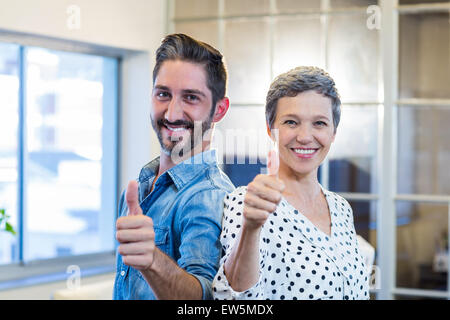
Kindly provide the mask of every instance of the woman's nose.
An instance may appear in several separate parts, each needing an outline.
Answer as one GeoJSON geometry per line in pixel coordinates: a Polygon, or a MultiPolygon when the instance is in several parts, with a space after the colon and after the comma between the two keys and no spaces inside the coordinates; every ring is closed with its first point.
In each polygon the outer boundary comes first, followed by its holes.
{"type": "Polygon", "coordinates": [[[307,125],[300,125],[298,129],[297,134],[296,140],[300,143],[303,144],[307,144],[313,141],[312,131],[310,127],[307,125]]]}

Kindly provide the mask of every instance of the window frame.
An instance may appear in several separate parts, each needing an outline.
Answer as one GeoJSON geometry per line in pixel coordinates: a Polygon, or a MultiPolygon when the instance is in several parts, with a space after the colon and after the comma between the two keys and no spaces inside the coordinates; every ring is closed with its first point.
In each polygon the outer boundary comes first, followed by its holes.
{"type": "MultiPolygon", "coordinates": [[[[31,36],[24,33],[16,32],[0,31],[0,43],[12,43],[19,46],[18,60],[19,68],[18,72],[19,84],[19,101],[18,146],[17,150],[18,164],[18,178],[17,182],[18,200],[18,219],[17,223],[18,261],[8,264],[0,265],[0,291],[4,290],[57,281],[64,280],[70,275],[68,267],[76,264],[80,269],[81,277],[107,273],[115,271],[115,253],[117,244],[113,236],[111,240],[114,249],[95,253],[76,255],[47,259],[24,261],[23,251],[24,241],[24,206],[26,177],[22,174],[25,168],[26,138],[26,91],[25,52],[27,47],[37,47],[46,49],[99,56],[116,59],[113,67],[114,79],[107,80],[107,85],[113,88],[114,94],[103,101],[103,105],[115,106],[113,112],[105,112],[107,108],[103,108],[103,119],[112,125],[102,127],[102,148],[105,157],[109,157],[112,161],[108,161],[107,168],[102,165],[102,177],[106,171],[114,172],[113,177],[107,176],[107,183],[116,187],[109,191],[107,196],[114,198],[110,203],[101,201],[108,204],[109,210],[113,210],[111,225],[113,228],[116,215],[117,207],[120,190],[119,184],[120,174],[120,143],[121,77],[122,59],[132,51],[128,50],[42,36],[31,36]],[[110,141],[104,139],[112,137],[110,141]]],[[[105,184],[105,178],[102,179],[101,189],[105,184]]]]}

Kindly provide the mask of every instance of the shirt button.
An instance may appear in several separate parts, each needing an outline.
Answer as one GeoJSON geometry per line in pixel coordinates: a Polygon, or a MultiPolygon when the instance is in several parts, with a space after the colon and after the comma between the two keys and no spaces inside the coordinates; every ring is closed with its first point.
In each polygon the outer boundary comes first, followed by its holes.
{"type": "Polygon", "coordinates": [[[120,276],[124,276],[125,275],[125,271],[122,270],[120,274],[122,275],[120,276]]]}

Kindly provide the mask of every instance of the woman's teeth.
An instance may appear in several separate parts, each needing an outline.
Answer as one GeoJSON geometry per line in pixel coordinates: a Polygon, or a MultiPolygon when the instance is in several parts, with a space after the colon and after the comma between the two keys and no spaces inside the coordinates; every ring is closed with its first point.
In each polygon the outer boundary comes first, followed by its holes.
{"type": "Polygon", "coordinates": [[[311,154],[315,152],[317,150],[315,149],[293,149],[295,153],[302,154],[311,154]]]}

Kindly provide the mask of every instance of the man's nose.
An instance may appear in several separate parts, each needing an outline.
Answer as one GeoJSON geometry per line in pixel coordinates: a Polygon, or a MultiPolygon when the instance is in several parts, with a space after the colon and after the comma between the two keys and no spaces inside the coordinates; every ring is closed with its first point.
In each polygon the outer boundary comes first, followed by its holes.
{"type": "Polygon", "coordinates": [[[166,120],[170,122],[174,122],[178,120],[183,119],[183,109],[179,102],[178,103],[176,99],[172,99],[169,104],[164,116],[166,120]]]}

